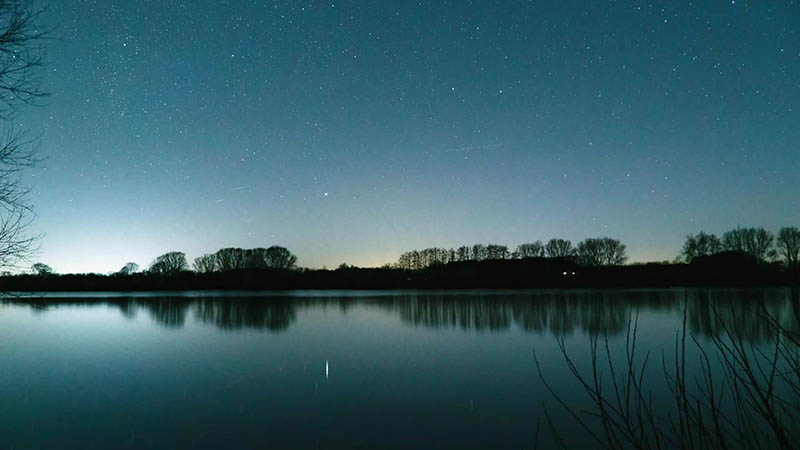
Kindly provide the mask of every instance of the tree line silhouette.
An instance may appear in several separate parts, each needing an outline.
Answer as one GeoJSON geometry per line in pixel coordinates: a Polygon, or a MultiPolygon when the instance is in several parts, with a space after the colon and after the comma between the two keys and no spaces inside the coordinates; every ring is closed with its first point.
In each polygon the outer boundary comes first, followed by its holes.
{"type": "Polygon", "coordinates": [[[625,245],[620,240],[607,237],[585,239],[576,245],[565,239],[553,239],[520,244],[512,251],[507,245],[493,244],[464,245],[457,248],[431,248],[404,252],[395,263],[378,268],[361,268],[344,264],[335,270],[300,268],[296,266],[297,258],[289,249],[277,245],[247,249],[228,247],[195,258],[191,267],[183,252],[173,251],[160,255],[142,272],[134,262],[127,263],[118,271],[107,275],[89,274],[58,275],[47,264],[35,263],[30,274],[13,276],[5,272],[0,279],[0,290],[10,291],[65,290],[253,289],[392,289],[415,288],[526,288],[708,286],[767,286],[800,284],[800,228],[784,227],[774,234],[762,228],[738,228],[723,233],[721,238],[702,231],[695,235],[688,235],[678,256],[672,263],[666,262],[625,264],[628,258],[625,245]]]}
{"type": "Polygon", "coordinates": [[[267,248],[242,249],[238,248],[223,248],[212,254],[206,254],[195,259],[193,265],[194,270],[201,273],[208,273],[218,271],[224,271],[254,269],[292,269],[295,265],[298,258],[287,249],[277,245],[267,248]]]}
{"type": "Polygon", "coordinates": [[[433,247],[421,250],[414,250],[403,253],[393,267],[409,270],[420,270],[434,265],[470,261],[499,260],[533,258],[574,258],[576,262],[586,266],[611,266],[624,264],[627,259],[626,247],[620,240],[607,237],[589,238],[582,241],[575,248],[570,240],[560,239],[551,239],[545,245],[540,241],[520,244],[514,251],[510,251],[508,246],[495,244],[477,244],[470,246],[466,245],[451,249],[433,247]]]}
{"type": "MultiPolygon", "coordinates": [[[[560,239],[551,239],[545,244],[540,241],[520,244],[512,252],[507,245],[489,244],[466,245],[449,249],[436,247],[405,252],[392,267],[409,270],[420,270],[436,265],[445,265],[455,262],[536,258],[567,258],[582,266],[589,267],[614,266],[624,265],[628,258],[625,245],[620,240],[607,237],[585,239],[574,246],[570,240],[560,239]]],[[[800,262],[800,227],[782,227],[776,235],[764,228],[748,227],[738,227],[724,233],[721,238],[701,231],[695,235],[688,235],[675,263],[702,262],[709,259],[719,261],[726,260],[749,259],[764,263],[780,263],[789,268],[797,267],[800,262]]]]}
{"type": "Polygon", "coordinates": [[[800,253],[800,227],[782,227],[776,235],[763,228],[750,227],[746,228],[738,227],[736,229],[725,232],[720,240],[715,234],[708,234],[702,231],[695,235],[688,235],[678,258],[680,262],[690,263],[701,262],[722,254],[739,254],[763,263],[781,263],[788,267],[797,267],[800,253]]]}
{"type": "MultiPolygon", "coordinates": [[[[196,258],[193,263],[193,270],[198,273],[204,273],[225,272],[243,270],[294,269],[297,257],[284,247],[275,245],[268,248],[255,248],[251,249],[233,248],[223,248],[214,253],[206,254],[196,258]]],[[[189,265],[184,252],[173,251],[158,256],[147,269],[147,273],[154,275],[167,276],[173,276],[189,270],[189,265]]],[[[129,261],[115,274],[120,275],[130,275],[138,271],[138,264],[129,261]]],[[[38,273],[43,273],[39,270],[34,271],[38,273]]]]}

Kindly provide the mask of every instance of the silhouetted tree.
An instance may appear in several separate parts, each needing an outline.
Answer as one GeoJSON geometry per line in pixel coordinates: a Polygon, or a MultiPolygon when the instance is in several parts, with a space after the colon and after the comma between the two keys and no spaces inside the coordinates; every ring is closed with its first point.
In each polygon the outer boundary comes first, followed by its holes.
{"type": "Polygon", "coordinates": [[[591,266],[600,266],[623,265],[627,259],[626,250],[626,246],[618,240],[606,237],[602,238],[589,238],[579,243],[577,253],[580,260],[583,264],[591,266]]]}
{"type": "Polygon", "coordinates": [[[224,248],[219,250],[215,253],[217,270],[225,272],[226,271],[238,270],[244,268],[244,250],[240,248],[224,248]]]}
{"type": "Polygon", "coordinates": [[[194,270],[199,273],[209,273],[213,272],[217,269],[216,254],[206,254],[201,256],[194,259],[193,266],[194,270]]]}
{"type": "Polygon", "coordinates": [[[722,242],[723,248],[728,251],[739,251],[744,252],[762,261],[768,261],[774,258],[776,254],[774,247],[774,238],[773,234],[763,228],[740,228],[723,233],[722,242]]]}
{"type": "Polygon", "coordinates": [[[784,227],[779,230],[777,238],[777,247],[786,265],[792,267],[797,265],[800,261],[800,228],[796,227],[784,227]]]}
{"type": "Polygon", "coordinates": [[[501,259],[508,259],[510,256],[510,254],[507,246],[494,244],[489,244],[486,248],[486,259],[494,259],[492,260],[501,259]]]}
{"type": "Polygon", "coordinates": [[[268,267],[279,269],[290,269],[294,267],[297,260],[297,257],[291,253],[288,249],[280,246],[272,246],[267,249],[266,250],[265,254],[268,267]]]}
{"type": "Polygon", "coordinates": [[[400,256],[396,265],[397,268],[406,270],[410,270],[414,269],[410,252],[403,252],[400,256]]]}
{"type": "Polygon", "coordinates": [[[31,266],[31,270],[35,275],[40,276],[45,276],[54,274],[53,269],[49,266],[45,264],[40,262],[41,263],[36,263],[31,266]]]}
{"type": "Polygon", "coordinates": [[[139,265],[133,262],[127,262],[117,273],[117,274],[122,275],[130,275],[136,273],[139,269],[139,265]]]}
{"type": "Polygon", "coordinates": [[[581,263],[590,266],[599,266],[603,264],[604,256],[604,247],[601,239],[589,238],[579,243],[577,251],[581,263]]]}
{"type": "Polygon", "coordinates": [[[605,237],[603,241],[605,245],[606,253],[606,258],[605,265],[624,265],[627,259],[626,246],[619,240],[613,239],[605,237]]]}
{"type": "Polygon", "coordinates": [[[533,243],[526,243],[522,244],[517,247],[516,252],[519,258],[542,257],[545,255],[545,249],[541,241],[538,240],[533,243]]]}
{"type": "Polygon", "coordinates": [[[422,249],[421,254],[423,261],[423,265],[426,267],[437,263],[438,249],[433,248],[422,249]]]}
{"type": "Polygon", "coordinates": [[[555,258],[559,258],[570,257],[575,255],[575,250],[572,245],[571,241],[562,239],[552,239],[545,245],[545,253],[547,257],[555,258]]]}
{"type": "Polygon", "coordinates": [[[448,264],[454,262],[474,260],[497,259],[506,259],[511,256],[507,246],[497,245],[491,245],[485,246],[481,244],[477,244],[471,248],[468,246],[462,246],[457,249],[449,248],[451,249],[434,247],[424,249],[419,251],[415,250],[402,253],[393,267],[408,270],[417,270],[439,264],[448,264]]]}
{"type": "Polygon", "coordinates": [[[267,253],[267,249],[263,248],[255,248],[253,249],[246,249],[244,252],[244,268],[251,269],[265,269],[269,267],[269,258],[267,253]]]}
{"type": "Polygon", "coordinates": [[[174,275],[183,271],[185,271],[189,269],[184,252],[172,252],[166,253],[156,258],[148,270],[149,273],[159,275],[174,275]]]}
{"type": "Polygon", "coordinates": [[[286,269],[294,267],[297,258],[288,249],[278,246],[267,248],[242,249],[238,248],[223,248],[212,254],[207,254],[195,259],[194,264],[195,270],[201,273],[217,271],[228,271],[248,269],[264,269],[273,268],[286,269]]]}
{"type": "Polygon", "coordinates": [[[486,250],[486,246],[482,244],[476,244],[472,246],[471,255],[471,260],[480,261],[486,259],[488,255],[486,250]]]}
{"type": "Polygon", "coordinates": [[[695,235],[687,235],[686,240],[682,249],[680,256],[681,259],[686,262],[690,262],[696,258],[703,256],[712,255],[718,253],[722,250],[722,242],[713,234],[707,234],[702,231],[695,235]]]}
{"type": "Polygon", "coordinates": [[[723,235],[722,241],[723,249],[726,251],[739,251],[744,252],[745,247],[744,240],[744,234],[741,228],[737,228],[737,229],[725,232],[723,235]]]}
{"type": "Polygon", "coordinates": [[[410,254],[411,262],[412,269],[420,269],[423,267],[422,264],[422,260],[420,254],[417,250],[413,250],[410,254]]]}
{"type": "Polygon", "coordinates": [[[34,9],[33,2],[0,0],[0,120],[3,130],[0,134],[0,267],[12,266],[28,253],[35,238],[25,232],[32,218],[31,207],[28,201],[28,190],[23,181],[23,171],[38,162],[36,139],[30,137],[26,130],[15,127],[14,122],[21,107],[32,104],[45,94],[36,75],[42,65],[43,41],[48,31],[36,23],[41,11],[34,9]]]}
{"type": "Polygon", "coordinates": [[[424,249],[419,252],[420,260],[420,264],[422,268],[427,267],[431,265],[435,262],[435,249],[430,248],[424,249]]]}

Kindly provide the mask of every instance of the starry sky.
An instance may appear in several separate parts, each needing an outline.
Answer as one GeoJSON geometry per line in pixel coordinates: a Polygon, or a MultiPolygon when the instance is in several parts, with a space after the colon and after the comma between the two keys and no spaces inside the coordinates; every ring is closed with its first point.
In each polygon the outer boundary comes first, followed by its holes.
{"type": "Polygon", "coordinates": [[[800,7],[797,1],[473,1],[333,0],[322,2],[231,0],[62,0],[51,2],[42,22],[56,26],[59,39],[48,43],[47,64],[41,76],[50,97],[18,118],[19,124],[41,135],[42,167],[29,173],[37,217],[30,231],[43,234],[36,258],[60,272],[109,272],[132,260],[145,268],[158,254],[179,249],[190,258],[225,247],[287,246],[297,255],[300,266],[382,265],[408,249],[482,242],[510,245],[562,236],[575,242],[590,236],[613,236],[627,244],[631,261],[673,259],[688,232],[722,232],[741,224],[771,228],[800,224],[800,7]]]}

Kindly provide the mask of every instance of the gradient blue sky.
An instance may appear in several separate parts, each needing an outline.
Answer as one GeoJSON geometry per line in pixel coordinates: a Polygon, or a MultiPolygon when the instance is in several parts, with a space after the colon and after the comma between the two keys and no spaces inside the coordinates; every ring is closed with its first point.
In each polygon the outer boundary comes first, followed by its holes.
{"type": "Polygon", "coordinates": [[[44,81],[52,96],[19,119],[22,125],[42,134],[43,168],[31,173],[37,218],[31,231],[44,233],[37,258],[61,272],[108,272],[132,260],[145,268],[157,254],[180,249],[190,258],[228,246],[251,247],[279,244],[292,249],[303,266],[381,265],[408,249],[485,242],[514,245],[539,239],[613,236],[627,244],[632,261],[673,259],[686,234],[704,230],[718,233],[742,224],[771,228],[800,224],[800,6],[796,1],[764,2],[403,1],[191,1],[65,0],[51,3],[44,21],[57,26],[62,39],[50,43],[44,81]]]}

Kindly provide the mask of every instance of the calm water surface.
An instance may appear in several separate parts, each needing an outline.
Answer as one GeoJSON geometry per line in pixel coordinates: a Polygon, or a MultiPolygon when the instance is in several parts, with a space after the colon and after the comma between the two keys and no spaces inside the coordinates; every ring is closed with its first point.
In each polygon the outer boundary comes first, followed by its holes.
{"type": "MultiPolygon", "coordinates": [[[[686,328],[701,341],[724,321],[741,326],[746,339],[756,342],[769,336],[769,327],[749,311],[760,304],[785,323],[792,322],[799,293],[786,289],[754,290],[672,290],[634,291],[301,292],[261,294],[201,293],[128,295],[101,293],[13,300],[0,305],[0,448],[533,448],[544,406],[551,410],[557,427],[575,428],[559,410],[538,376],[533,356],[535,350],[546,378],[568,401],[581,406],[587,400],[567,370],[556,341],[561,338],[581,368],[587,365],[590,333],[606,333],[615,357],[623,357],[628,318],[638,317],[638,348],[669,356],[686,311],[686,328]],[[722,305],[719,316],[711,314],[710,304],[722,305]]],[[[540,449],[552,444],[541,429],[540,449]]],[[[583,438],[572,432],[568,438],[580,446],[583,438]]]]}

